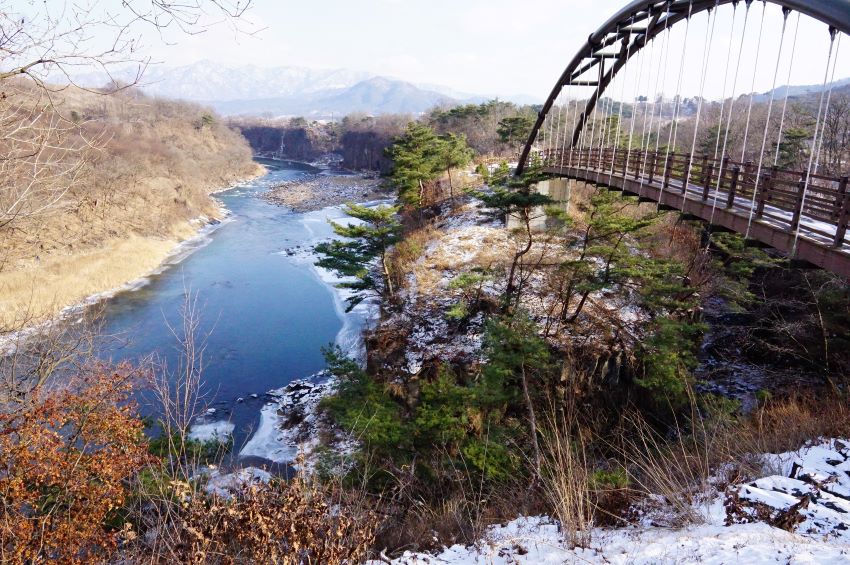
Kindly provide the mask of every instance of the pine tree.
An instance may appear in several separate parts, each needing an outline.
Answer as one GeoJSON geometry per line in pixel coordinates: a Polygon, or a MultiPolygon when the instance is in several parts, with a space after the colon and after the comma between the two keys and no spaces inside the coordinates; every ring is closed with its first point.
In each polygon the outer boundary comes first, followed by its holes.
{"type": "MultiPolygon", "coordinates": [[[[508,311],[512,304],[519,302],[519,289],[516,282],[517,270],[522,259],[532,248],[534,241],[532,224],[545,207],[555,203],[549,196],[534,191],[533,186],[545,178],[540,160],[537,156],[520,178],[504,179],[506,186],[494,186],[491,192],[480,192],[475,195],[490,209],[492,214],[504,218],[506,222],[511,218],[517,220],[520,226],[515,232],[520,241],[520,246],[515,252],[508,271],[503,310],[508,311]]],[[[500,166],[491,178],[491,186],[503,179],[500,166]]]]}
{"type": "Polygon", "coordinates": [[[524,115],[512,117],[502,119],[498,124],[497,133],[501,141],[513,148],[519,144],[524,143],[530,134],[533,124],[532,118],[524,115]]]}
{"type": "Polygon", "coordinates": [[[387,149],[387,156],[393,160],[393,170],[390,178],[398,190],[400,200],[407,205],[421,208],[426,205],[425,185],[437,179],[444,170],[446,162],[443,144],[430,127],[416,122],[410,122],[404,135],[395,139],[394,144],[387,149]]]}
{"type": "Polygon", "coordinates": [[[636,218],[627,210],[633,201],[620,198],[613,193],[599,190],[593,195],[588,205],[583,206],[587,218],[585,227],[577,238],[568,242],[569,247],[577,248],[578,256],[561,264],[560,270],[565,282],[562,294],[562,310],[561,319],[563,323],[573,323],[578,319],[589,297],[592,293],[601,289],[628,276],[621,268],[630,265],[629,260],[631,256],[625,242],[626,238],[652,223],[653,218],[636,218]],[[571,312],[570,306],[574,297],[578,297],[578,302],[571,312]]]}
{"type": "MultiPolygon", "coordinates": [[[[782,136],[782,140],[778,144],[778,154],[779,158],[777,164],[778,168],[796,170],[801,169],[806,157],[807,142],[812,138],[812,134],[804,128],[795,127],[791,127],[786,129],[782,136]]],[[[773,142],[773,150],[777,151],[777,143],[773,142]]]]}
{"type": "Polygon", "coordinates": [[[330,222],[335,233],[347,240],[337,240],[316,246],[315,251],[323,256],[316,264],[321,267],[331,270],[339,275],[356,279],[341,283],[337,286],[354,290],[355,294],[347,300],[349,311],[363,300],[366,292],[374,292],[383,297],[390,298],[394,295],[394,291],[386,257],[390,247],[401,240],[402,227],[396,216],[399,208],[391,206],[381,206],[373,208],[355,204],[347,204],[344,210],[349,216],[362,221],[362,224],[343,225],[335,222],[330,222]],[[373,277],[372,264],[376,259],[380,268],[381,279],[377,280],[373,277]]]}
{"type": "Polygon", "coordinates": [[[510,168],[506,161],[501,161],[490,177],[488,184],[492,186],[498,186],[507,185],[511,173],[510,168]]]}
{"type": "Polygon", "coordinates": [[[550,353],[545,341],[539,337],[536,325],[524,313],[487,322],[485,344],[488,362],[482,367],[482,378],[476,389],[477,395],[485,410],[522,402],[526,408],[532,451],[532,459],[535,471],[540,476],[542,458],[538,440],[538,425],[534,407],[542,391],[547,390],[546,382],[553,369],[550,353]],[[518,398],[521,389],[522,401],[518,398]]]}
{"type": "Polygon", "coordinates": [[[442,144],[442,152],[441,157],[447,174],[449,179],[450,193],[451,198],[454,199],[454,190],[452,177],[451,173],[452,169],[467,166],[474,156],[474,151],[467,144],[466,136],[450,133],[439,138],[442,144]]]}

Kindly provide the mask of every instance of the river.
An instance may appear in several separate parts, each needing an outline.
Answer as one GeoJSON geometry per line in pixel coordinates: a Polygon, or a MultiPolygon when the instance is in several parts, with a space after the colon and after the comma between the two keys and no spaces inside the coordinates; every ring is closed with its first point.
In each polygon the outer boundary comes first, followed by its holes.
{"type": "MultiPolygon", "coordinates": [[[[203,358],[203,408],[209,411],[206,422],[228,422],[234,425],[234,452],[238,452],[258,425],[265,392],[318,372],[325,366],[321,348],[335,342],[351,353],[357,353],[360,329],[367,312],[344,313],[339,292],[332,285],[330,279],[313,267],[312,245],[333,235],[327,219],[343,217],[338,207],[300,214],[269,203],[258,196],[272,185],[317,171],[304,164],[275,161],[260,161],[269,169],[266,175],[216,195],[230,215],[219,225],[189,243],[181,256],[139,288],[115,295],[105,303],[103,334],[116,337],[103,354],[115,361],[137,361],[154,353],[173,370],[178,364],[179,346],[169,327],[181,327],[181,309],[188,291],[195,295],[200,313],[199,335],[205,339],[203,358]]],[[[157,406],[142,402],[142,414],[156,417],[157,406]]]]}

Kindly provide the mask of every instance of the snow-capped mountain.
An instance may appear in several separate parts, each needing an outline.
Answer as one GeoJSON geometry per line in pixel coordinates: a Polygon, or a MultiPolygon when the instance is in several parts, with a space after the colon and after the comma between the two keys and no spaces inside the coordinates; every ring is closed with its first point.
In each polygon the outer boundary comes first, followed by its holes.
{"type": "Polygon", "coordinates": [[[289,96],[257,99],[220,101],[209,100],[203,101],[225,115],[259,115],[292,116],[297,115],[317,118],[343,115],[355,112],[371,114],[396,113],[419,114],[439,105],[454,105],[460,101],[434,91],[424,90],[406,82],[380,77],[374,77],[359,82],[347,88],[323,90],[289,96]]]}
{"type": "MultiPolygon", "coordinates": [[[[195,101],[210,106],[223,115],[265,115],[323,118],[361,111],[369,114],[396,113],[420,114],[436,106],[485,101],[490,97],[461,93],[446,87],[434,85],[417,85],[397,79],[379,76],[366,72],[343,69],[314,69],[296,66],[262,67],[250,64],[235,66],[205,60],[189,65],[176,67],[152,66],[147,69],[138,85],[146,93],[157,96],[195,101]]],[[[76,83],[94,87],[101,86],[107,82],[104,76],[93,74],[75,77],[76,83]]],[[[135,82],[137,69],[129,69],[123,73],[116,73],[112,76],[118,81],[135,82]]],[[[517,103],[528,103],[528,97],[524,97],[517,103]]]]}
{"type": "Polygon", "coordinates": [[[287,66],[266,68],[253,65],[229,66],[206,60],[190,65],[169,68],[157,66],[148,68],[141,83],[144,90],[153,95],[199,101],[228,101],[286,97],[310,94],[323,91],[343,89],[372,77],[369,73],[340,69],[312,69],[303,67],[287,66]]]}

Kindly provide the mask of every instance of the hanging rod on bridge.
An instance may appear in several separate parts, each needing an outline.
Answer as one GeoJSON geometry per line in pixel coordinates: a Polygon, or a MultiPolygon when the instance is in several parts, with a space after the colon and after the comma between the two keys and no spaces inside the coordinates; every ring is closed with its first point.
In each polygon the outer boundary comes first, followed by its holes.
{"type": "MultiPolygon", "coordinates": [[[[724,5],[736,3],[741,0],[633,0],[608,20],[588,38],[587,42],[578,52],[567,66],[541,109],[520,157],[516,173],[521,174],[525,167],[533,144],[540,129],[562,88],[568,85],[582,85],[593,86],[598,89],[586,104],[580,123],[574,130],[572,138],[574,143],[589,114],[620,68],[650,39],[655,38],[658,34],[695,14],[724,5]],[[616,60],[612,69],[606,72],[599,84],[573,80],[594,66],[603,62],[605,58],[593,58],[593,54],[628,37],[631,40],[624,57],[616,60]],[[630,29],[637,20],[646,21],[647,29],[633,37],[630,29]]],[[[820,21],[846,34],[850,34],[850,0],[764,0],[764,2],[794,10],[820,21]]]]}

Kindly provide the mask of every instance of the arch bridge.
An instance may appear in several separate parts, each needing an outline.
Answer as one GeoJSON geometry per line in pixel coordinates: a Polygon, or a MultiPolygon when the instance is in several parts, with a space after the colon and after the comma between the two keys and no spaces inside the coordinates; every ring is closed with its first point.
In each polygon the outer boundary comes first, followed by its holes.
{"type": "Polygon", "coordinates": [[[709,229],[742,233],[749,244],[777,248],[791,259],[815,265],[850,279],[850,242],[846,234],[850,217],[849,161],[834,155],[833,139],[825,133],[836,119],[850,120],[850,115],[836,116],[838,94],[835,79],[850,76],[850,60],[841,65],[841,39],[850,32],[850,0],[637,0],[628,4],[596,30],[568,64],[542,108],[516,167],[518,175],[536,159],[550,175],[604,185],[710,224],[709,229]],[[814,70],[824,79],[808,97],[810,122],[803,128],[790,126],[795,101],[790,88],[776,87],[792,83],[794,69],[814,70]],[[773,89],[761,96],[754,92],[758,72],[773,80],[773,89]],[[810,23],[820,29],[823,50],[812,57],[810,23]],[[696,76],[690,91],[698,89],[700,95],[685,100],[688,87],[682,77],[688,73],[696,76]],[[704,92],[722,84],[721,96],[712,101],[704,92]],[[779,39],[777,46],[765,47],[771,37],[779,39]],[[786,162],[796,150],[797,162],[786,162]],[[718,39],[725,24],[729,31],[718,39]]]}

